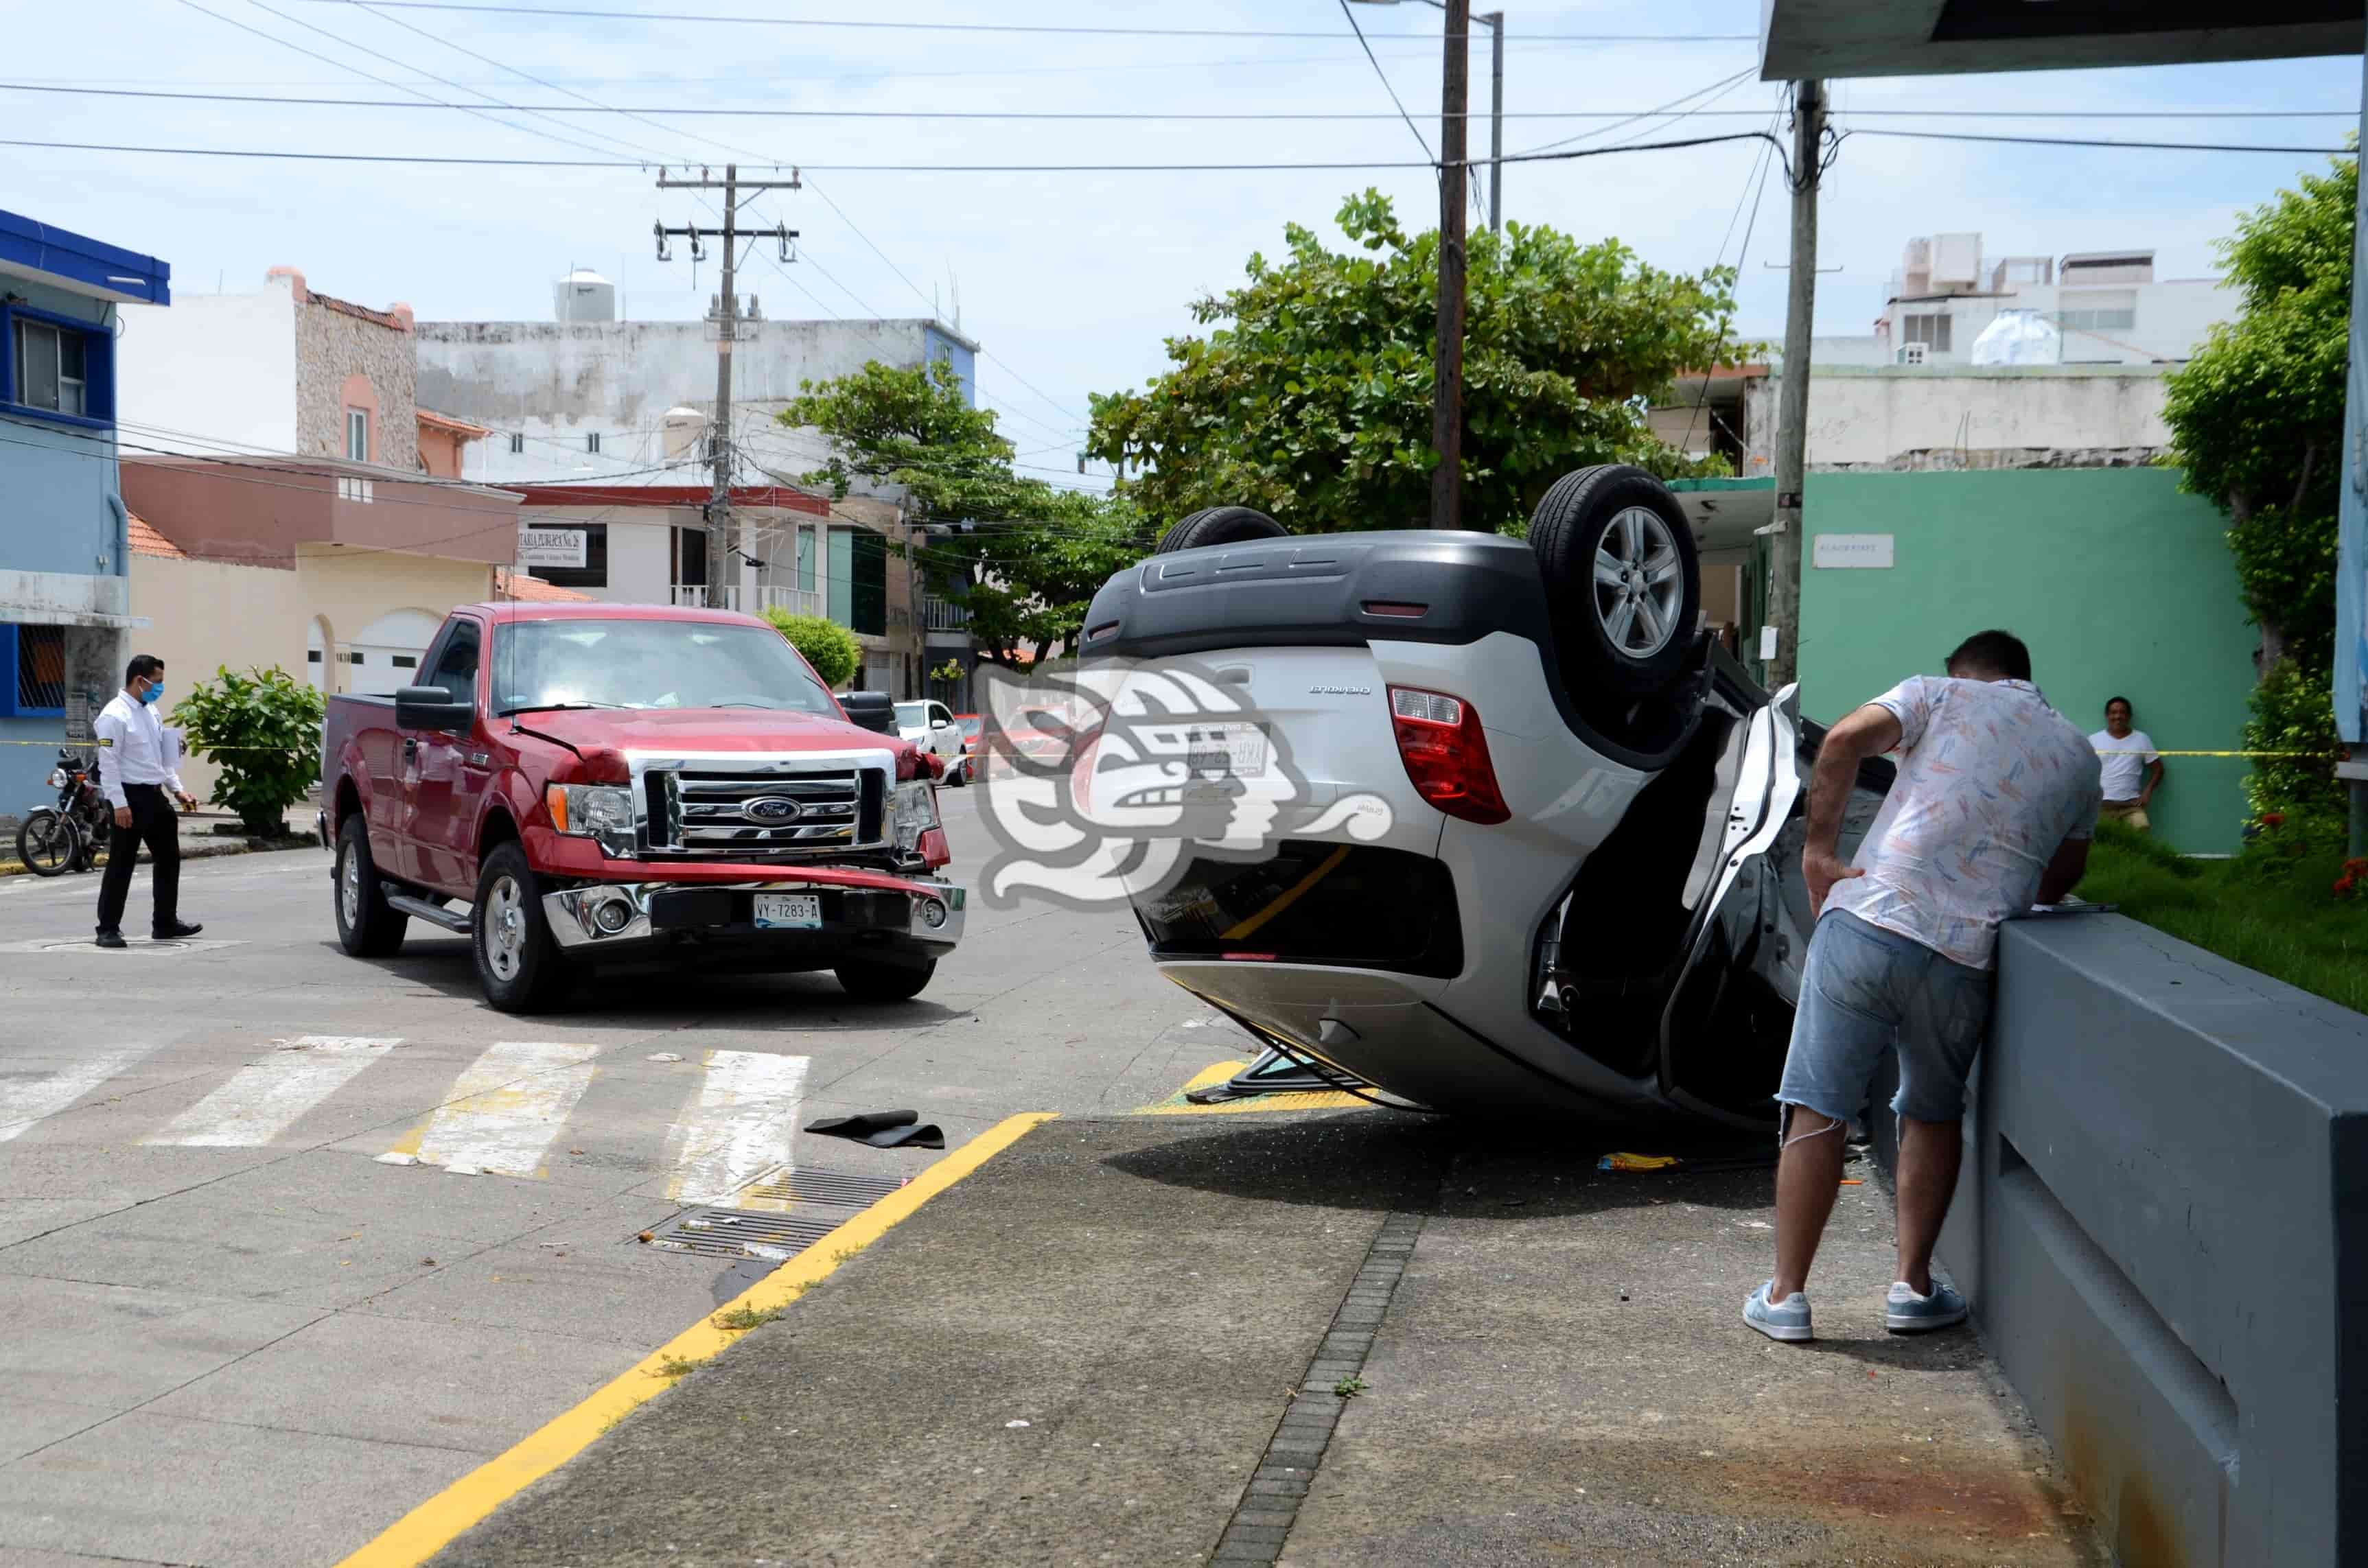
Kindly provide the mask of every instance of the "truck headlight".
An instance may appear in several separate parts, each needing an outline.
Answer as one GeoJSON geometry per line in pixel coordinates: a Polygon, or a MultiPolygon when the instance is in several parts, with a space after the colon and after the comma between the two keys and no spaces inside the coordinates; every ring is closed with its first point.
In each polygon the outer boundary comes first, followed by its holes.
{"type": "Polygon", "coordinates": [[[546,805],[553,825],[560,833],[599,839],[605,846],[631,846],[634,826],[632,791],[626,788],[610,786],[547,784],[546,805]]]}
{"type": "Polygon", "coordinates": [[[908,855],[916,850],[919,837],[925,831],[939,825],[934,787],[929,781],[922,780],[898,785],[893,799],[893,820],[898,850],[908,855]]]}

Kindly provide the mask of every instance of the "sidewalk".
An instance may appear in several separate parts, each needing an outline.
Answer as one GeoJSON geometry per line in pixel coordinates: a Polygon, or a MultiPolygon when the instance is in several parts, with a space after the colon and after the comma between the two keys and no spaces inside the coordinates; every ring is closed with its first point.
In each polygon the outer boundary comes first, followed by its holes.
{"type": "Polygon", "coordinates": [[[1768,1268],[1770,1171],[1598,1175],[1592,1157],[1621,1139],[1514,1143],[1488,1129],[1381,1113],[1053,1121],[1037,1129],[451,1546],[439,1564],[1280,1562],[1290,1564],[2086,1563],[2100,1560],[2055,1489],[2055,1471],[1969,1333],[1902,1340],[1884,1334],[1875,1306],[1892,1274],[1888,1210],[1873,1184],[1846,1187],[1817,1276],[1821,1341],[1781,1347],[1743,1328],[1738,1307],[1768,1268]]]}
{"type": "MultiPolygon", "coordinates": [[[[240,821],[235,812],[202,804],[197,812],[179,814],[177,834],[184,859],[247,853],[258,847],[294,847],[290,845],[260,846],[241,832],[221,833],[216,828],[237,828],[240,821]]],[[[23,874],[24,869],[16,857],[15,835],[21,816],[0,817],[0,876],[23,874]]],[[[308,801],[290,808],[285,815],[288,832],[317,845],[314,820],[317,804],[308,801]]]]}

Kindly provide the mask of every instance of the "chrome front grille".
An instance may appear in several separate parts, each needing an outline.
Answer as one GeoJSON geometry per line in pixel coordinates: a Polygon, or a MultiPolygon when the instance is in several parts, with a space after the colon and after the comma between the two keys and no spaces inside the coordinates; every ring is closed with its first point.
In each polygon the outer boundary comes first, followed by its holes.
{"type": "Polygon", "coordinates": [[[889,841],[886,808],[888,768],[884,756],[878,766],[840,755],[803,760],[751,758],[666,759],[643,769],[641,795],[646,844],[651,851],[731,858],[767,858],[874,847],[889,841]]]}

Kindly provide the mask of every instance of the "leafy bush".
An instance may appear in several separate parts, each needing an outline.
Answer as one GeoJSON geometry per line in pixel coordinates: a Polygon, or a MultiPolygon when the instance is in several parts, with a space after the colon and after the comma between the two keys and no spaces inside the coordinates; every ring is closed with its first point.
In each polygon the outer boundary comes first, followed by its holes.
{"type": "Polygon", "coordinates": [[[850,631],[823,617],[795,614],[775,607],[765,609],[764,617],[807,659],[822,680],[835,690],[851,679],[860,664],[860,645],[850,631]]]}
{"type": "Polygon", "coordinates": [[[244,676],[219,666],[215,679],[193,691],[174,708],[170,718],[185,731],[190,754],[213,763],[219,770],[211,801],[236,812],[249,834],[275,836],[285,832],[285,810],[302,800],[320,774],[322,727],[326,704],[322,694],[277,665],[268,671],[251,668],[244,676]]]}
{"type": "Polygon", "coordinates": [[[2326,660],[2310,666],[2291,656],[2276,665],[2258,685],[2248,701],[2251,712],[2244,732],[2246,749],[2257,755],[2246,782],[2248,801],[2257,813],[2291,810],[2342,812],[2346,800],[2345,788],[2334,777],[2333,767],[2345,755],[2333,713],[2330,670],[2326,660]]]}
{"type": "Polygon", "coordinates": [[[2244,843],[2230,869],[2237,881],[2284,881],[2307,869],[2315,879],[2318,871],[2342,858],[2348,840],[2347,820],[2340,808],[2293,804],[2263,812],[2247,827],[2244,843]]]}

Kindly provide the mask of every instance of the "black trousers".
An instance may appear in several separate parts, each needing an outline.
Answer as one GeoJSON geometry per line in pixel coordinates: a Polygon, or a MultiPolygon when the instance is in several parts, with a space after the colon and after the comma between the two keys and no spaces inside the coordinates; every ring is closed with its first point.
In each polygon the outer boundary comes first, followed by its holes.
{"type": "Polygon", "coordinates": [[[153,929],[162,929],[176,922],[180,861],[177,818],[163,786],[127,783],[123,788],[133,824],[128,828],[119,824],[112,826],[108,864],[103,874],[97,909],[97,928],[101,931],[118,931],[133,876],[139,846],[144,841],[153,858],[153,929]]]}

